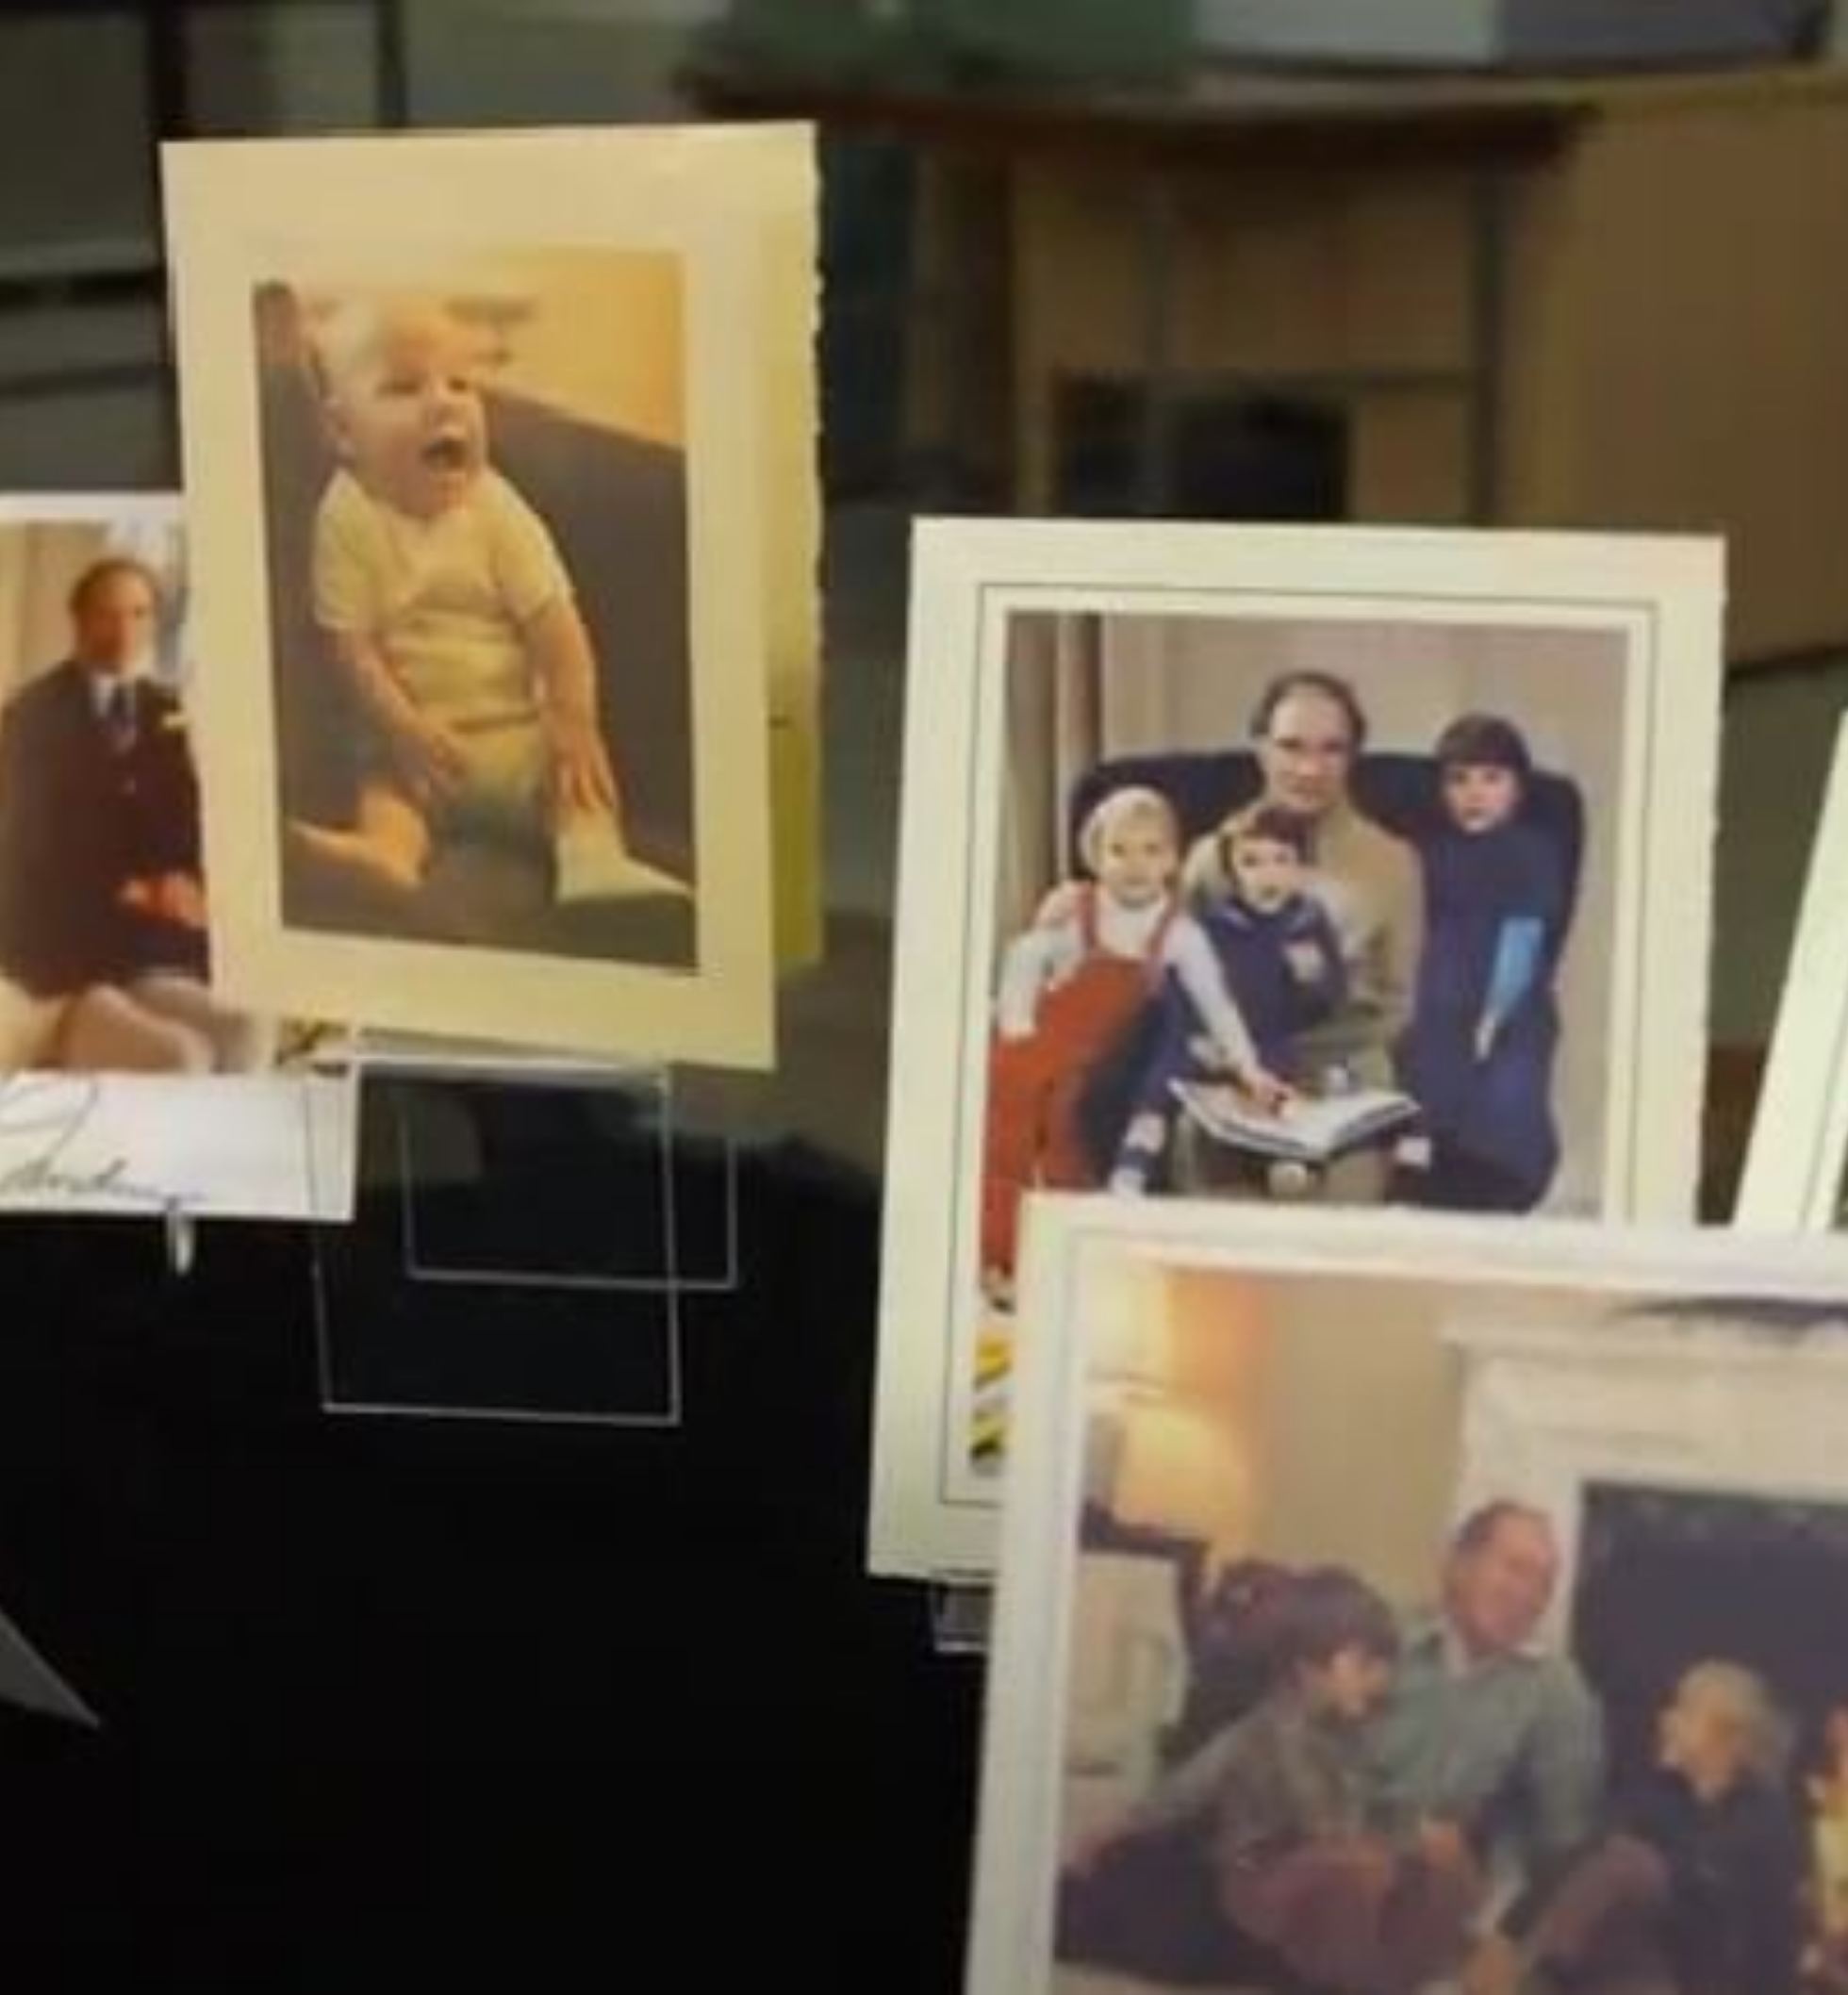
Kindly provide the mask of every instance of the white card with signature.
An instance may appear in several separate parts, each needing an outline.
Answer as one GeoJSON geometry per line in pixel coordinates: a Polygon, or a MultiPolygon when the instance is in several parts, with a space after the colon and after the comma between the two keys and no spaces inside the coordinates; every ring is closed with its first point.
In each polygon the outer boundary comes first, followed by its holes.
{"type": "Polygon", "coordinates": [[[154,1214],[174,1208],[200,1217],[347,1222],[352,1218],[355,1167],[356,1081],[349,1075],[316,1074],[171,1079],[34,1073],[0,1079],[0,1211],[154,1214]]]}

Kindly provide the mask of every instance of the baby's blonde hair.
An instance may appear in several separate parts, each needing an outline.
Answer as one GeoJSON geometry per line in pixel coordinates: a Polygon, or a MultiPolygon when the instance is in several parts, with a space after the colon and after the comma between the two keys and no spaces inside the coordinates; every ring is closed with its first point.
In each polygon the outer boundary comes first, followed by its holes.
{"type": "Polygon", "coordinates": [[[1159,792],[1146,785],[1129,785],[1107,794],[1086,816],[1079,835],[1079,851],[1084,863],[1095,874],[1099,868],[1102,848],[1106,840],[1123,825],[1142,819],[1158,823],[1179,858],[1180,834],[1178,816],[1170,801],[1159,792]]]}
{"type": "Polygon", "coordinates": [[[344,298],[317,322],[311,338],[322,395],[336,401],[366,369],[375,364],[390,338],[401,328],[426,324],[453,328],[459,338],[466,333],[461,322],[443,301],[428,293],[366,293],[344,298]]]}
{"type": "Polygon", "coordinates": [[[1699,1661],[1683,1673],[1679,1688],[1682,1694],[1707,1694],[1722,1704],[1738,1730],[1744,1765],[1762,1781],[1772,1785],[1781,1784],[1788,1771],[1793,1741],[1791,1723],[1759,1674],[1739,1664],[1719,1660],[1699,1661]]]}

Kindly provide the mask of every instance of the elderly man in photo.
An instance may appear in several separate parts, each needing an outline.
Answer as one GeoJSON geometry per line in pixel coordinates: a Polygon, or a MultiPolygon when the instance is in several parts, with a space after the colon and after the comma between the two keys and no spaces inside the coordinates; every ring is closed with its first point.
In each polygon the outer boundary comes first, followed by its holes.
{"type": "MultiPolygon", "coordinates": [[[[1300,668],[1280,673],[1262,689],[1249,726],[1261,779],[1259,803],[1285,814],[1305,827],[1311,892],[1324,906],[1342,943],[1345,972],[1344,999],[1326,1019],[1299,1032],[1292,1047],[1293,1065],[1312,1095],[1333,1085],[1389,1089],[1396,1084],[1394,1047],[1411,1020],[1424,938],[1424,887],[1419,861],[1412,846],[1366,814],[1351,793],[1355,767],[1368,741],[1368,715],[1352,684],[1333,672],[1300,668]]],[[[1393,1167],[1387,1151],[1376,1145],[1339,1158],[1322,1176],[1322,1196],[1338,1203],[1374,1204],[1388,1195],[1393,1167]]],[[[1196,910],[1225,902],[1230,894],[1221,829],[1196,840],[1183,869],[1183,895],[1196,910]]],[[[1215,1164],[1184,1124],[1175,1171],[1181,1190],[1210,1189],[1215,1181],[1215,1164]]]]}
{"type": "MultiPolygon", "coordinates": [[[[1303,1037],[1299,1055],[1311,1064],[1342,1066],[1365,1086],[1394,1083],[1393,1047],[1411,1017],[1423,939],[1423,885],[1416,851],[1361,810],[1351,792],[1354,767],[1369,738],[1366,713],[1354,688],[1337,674],[1298,669],[1279,675],[1264,688],[1252,717],[1251,734],[1262,783],[1261,801],[1301,820],[1308,832],[1317,895],[1325,900],[1347,955],[1348,987],[1345,1003],[1333,1016],[1303,1037]]],[[[1229,889],[1216,836],[1198,839],[1188,858],[1184,879],[1189,897],[1221,898],[1229,889]]]]}
{"type": "MultiPolygon", "coordinates": [[[[1601,1707],[1574,1661],[1541,1645],[1536,1637],[1559,1582],[1559,1555],[1552,1525],[1541,1511],[1511,1502],[1496,1502],[1473,1512],[1457,1530],[1445,1560],[1439,1607],[1408,1624],[1393,1692],[1369,1741],[1372,1776],[1383,1804],[1452,1835],[1458,1858],[1472,1851],[1496,1873],[1513,1868],[1514,1898],[1540,1886],[1582,1846],[1596,1825],[1606,1777],[1601,1707]]],[[[1512,1986],[1513,1946],[1497,1926],[1484,1933],[1460,1984],[1469,1995],[1493,1995],[1512,1986]]]]}
{"type": "Polygon", "coordinates": [[[112,555],[87,567],[70,589],[71,653],[17,692],[0,717],[0,1071],[45,1065],[93,1071],[206,1072],[256,1064],[259,1036],[248,1023],[215,1005],[206,988],[206,901],[201,871],[198,787],[178,699],[151,675],[160,608],[160,582],[145,563],[112,555]]]}

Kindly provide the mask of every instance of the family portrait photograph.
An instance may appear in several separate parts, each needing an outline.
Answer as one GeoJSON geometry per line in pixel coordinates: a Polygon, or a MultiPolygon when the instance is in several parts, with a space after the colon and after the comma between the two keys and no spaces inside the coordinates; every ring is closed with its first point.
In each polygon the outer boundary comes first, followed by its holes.
{"type": "Polygon", "coordinates": [[[1086,1221],[1077,1199],[1035,1240],[1031,1277],[1038,1328],[1015,1424],[1022,1519],[1009,1518],[983,1803],[972,1990],[1137,1995],[1183,1987],[1253,1995],[1815,1995],[1848,1987],[1848,1486],[1818,1423],[1791,1423],[1801,1400],[1848,1406],[1848,1251],[1834,1242],[1773,1272],[1765,1246],[1723,1241],[1682,1262],[1665,1232],[1611,1243],[1585,1226],[1522,1227],[1293,1212],[1267,1220],[1177,1203],[1168,1225],[1086,1221]]]}
{"type": "Polygon", "coordinates": [[[1718,554],[1706,544],[1223,528],[1137,541],[1132,531],[1023,525],[919,539],[907,830],[918,839],[901,935],[893,1171],[911,1181],[888,1224],[887,1330],[949,1342],[950,1405],[932,1492],[944,1508],[973,1501],[1003,1461],[1022,1238],[1038,1191],[1496,1214],[1685,1216],[1692,1196],[1720,658],[1718,554]],[[974,825],[953,868],[928,803],[958,782],[974,825]]]}
{"type": "Polygon", "coordinates": [[[207,800],[207,839],[229,852],[223,942],[228,982],[259,993],[287,983],[347,1021],[586,1052],[678,1053],[751,1065],[766,1055],[772,1015],[767,567],[759,506],[770,382],[751,343],[770,298],[761,223],[747,207],[727,223],[723,185],[751,166],[713,149],[694,173],[663,135],[614,134],[181,146],[165,156],[186,393],[189,488],[197,493],[201,623],[213,652],[234,660],[203,721],[225,766],[207,800]]]}

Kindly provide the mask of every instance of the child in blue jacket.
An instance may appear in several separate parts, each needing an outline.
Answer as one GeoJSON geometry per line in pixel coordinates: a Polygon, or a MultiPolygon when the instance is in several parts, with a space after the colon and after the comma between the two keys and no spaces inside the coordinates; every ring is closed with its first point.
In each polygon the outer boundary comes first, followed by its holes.
{"type": "MultiPolygon", "coordinates": [[[[1340,1009],[1347,992],[1343,951],[1330,916],[1306,887],[1310,833],[1302,817],[1262,802],[1231,818],[1220,833],[1222,870],[1231,884],[1229,896],[1196,915],[1266,1077],[1290,1078],[1295,1038],[1340,1009]]],[[[1174,1087],[1180,1081],[1224,1079],[1196,1006],[1172,975],[1160,994],[1161,1016],[1110,1181],[1113,1191],[1146,1192],[1166,1154],[1177,1107],[1174,1087]]],[[[1261,1106],[1279,1107],[1287,1091],[1277,1087],[1261,1106]]]]}
{"type": "Polygon", "coordinates": [[[1527,744],[1516,726],[1494,716],[1466,715],[1446,727],[1434,750],[1446,822],[1423,848],[1427,902],[1425,940],[1412,1020],[1397,1050],[1401,1081],[1421,1105],[1431,1158],[1420,1202],[1454,1210],[1522,1212],[1540,1203],[1558,1167],[1559,1146],[1550,1090],[1559,1027],[1553,981],[1567,917],[1567,885],[1558,853],[1524,813],[1533,767],[1527,744]]]}

